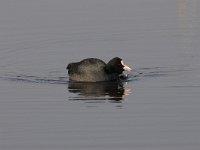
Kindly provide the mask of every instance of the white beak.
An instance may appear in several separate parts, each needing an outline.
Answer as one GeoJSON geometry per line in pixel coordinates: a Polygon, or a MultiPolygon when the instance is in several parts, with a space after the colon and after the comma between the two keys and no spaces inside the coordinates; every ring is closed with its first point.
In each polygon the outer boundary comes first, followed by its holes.
{"type": "Polygon", "coordinates": [[[131,69],[127,64],[126,66],[122,60],[121,63],[123,65],[123,69],[126,71],[132,71],[134,69],[131,69]]]}

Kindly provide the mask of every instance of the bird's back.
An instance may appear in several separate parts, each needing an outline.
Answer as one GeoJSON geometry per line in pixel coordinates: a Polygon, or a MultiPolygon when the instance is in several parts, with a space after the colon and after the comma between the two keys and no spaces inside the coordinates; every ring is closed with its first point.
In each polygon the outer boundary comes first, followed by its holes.
{"type": "Polygon", "coordinates": [[[79,81],[96,82],[101,81],[105,81],[109,80],[109,78],[105,71],[105,69],[106,63],[99,59],[95,58],[87,58],[89,59],[85,59],[79,62],[74,63],[70,63],[67,68],[68,70],[70,80],[79,81]]]}

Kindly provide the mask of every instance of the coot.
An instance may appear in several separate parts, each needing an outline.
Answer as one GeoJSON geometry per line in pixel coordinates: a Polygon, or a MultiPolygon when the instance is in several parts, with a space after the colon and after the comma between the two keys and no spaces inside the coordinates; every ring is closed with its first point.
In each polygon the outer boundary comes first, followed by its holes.
{"type": "Polygon", "coordinates": [[[73,81],[84,82],[93,82],[108,81],[112,81],[119,80],[119,76],[126,70],[127,71],[131,71],[132,69],[123,63],[122,59],[118,57],[114,57],[116,58],[111,59],[107,64],[103,61],[99,59],[95,58],[88,58],[83,60],[79,62],[71,63],[68,64],[67,68],[69,76],[69,80],[73,81]]]}

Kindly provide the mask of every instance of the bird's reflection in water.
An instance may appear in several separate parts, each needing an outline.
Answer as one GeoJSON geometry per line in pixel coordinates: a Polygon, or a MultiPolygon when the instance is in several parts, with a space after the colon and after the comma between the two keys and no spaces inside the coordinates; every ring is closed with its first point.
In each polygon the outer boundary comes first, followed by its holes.
{"type": "Polygon", "coordinates": [[[109,100],[110,102],[119,103],[125,98],[123,97],[129,95],[130,91],[130,89],[124,87],[123,83],[121,82],[108,82],[90,83],[71,82],[69,82],[68,87],[69,92],[71,93],[75,93],[77,95],[69,98],[71,100],[88,100],[98,103],[103,102],[103,100],[109,100]]]}

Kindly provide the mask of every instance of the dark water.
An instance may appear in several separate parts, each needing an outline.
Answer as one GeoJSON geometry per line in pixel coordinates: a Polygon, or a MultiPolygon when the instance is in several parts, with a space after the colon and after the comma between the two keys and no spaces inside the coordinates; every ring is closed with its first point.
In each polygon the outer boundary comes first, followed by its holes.
{"type": "Polygon", "coordinates": [[[56,1],[51,0],[45,1],[9,0],[0,2],[0,150],[67,150],[91,150],[114,149],[163,150],[174,149],[179,150],[200,149],[200,49],[200,9],[200,2],[196,0],[127,0],[123,1],[115,0],[87,0],[83,1],[79,0],[69,1],[60,0],[56,1]],[[107,62],[114,56],[121,57],[129,66],[136,68],[134,72],[128,73],[128,79],[120,83],[109,82],[105,83],[72,83],[68,81],[67,71],[65,69],[68,63],[90,57],[97,57],[107,62]]]}

